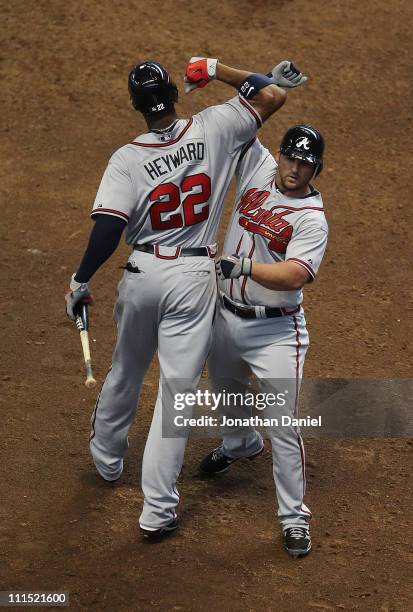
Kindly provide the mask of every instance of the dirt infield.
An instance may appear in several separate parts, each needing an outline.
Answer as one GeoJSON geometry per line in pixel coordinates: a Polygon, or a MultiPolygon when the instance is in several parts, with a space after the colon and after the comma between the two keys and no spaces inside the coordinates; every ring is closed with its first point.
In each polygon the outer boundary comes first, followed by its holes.
{"type": "MultiPolygon", "coordinates": [[[[179,82],[190,55],[208,55],[242,68],[267,69],[288,56],[311,78],[306,87],[290,93],[286,106],[262,128],[261,140],[273,150],[284,130],[294,122],[310,122],[324,133],[327,145],[325,169],[317,183],[323,194],[330,228],[329,248],[316,283],[306,290],[305,308],[312,343],[304,373],[310,377],[410,378],[412,359],[411,243],[407,234],[413,225],[409,175],[411,169],[412,131],[410,3],[405,0],[357,2],[353,0],[210,1],[199,7],[190,2],[102,2],[14,0],[2,3],[1,77],[2,132],[0,173],[2,266],[1,273],[2,368],[0,381],[3,428],[0,459],[2,465],[0,555],[0,590],[64,590],[70,593],[71,609],[124,612],[153,610],[202,611],[370,610],[387,612],[411,610],[412,590],[412,441],[407,439],[307,440],[308,503],[313,512],[314,551],[303,561],[292,561],[283,550],[274,515],[276,509],[269,447],[259,461],[237,464],[229,473],[215,481],[200,479],[196,466],[212,441],[191,440],[181,478],[180,532],[156,546],[141,542],[136,525],[143,497],[139,485],[141,459],[157,388],[157,363],[146,379],[123,478],[117,485],[105,485],[95,474],[88,452],[89,419],[97,393],[82,386],[83,370],[77,333],[64,315],[63,296],[71,273],[76,269],[92,224],[88,216],[99,181],[111,152],[144,130],[143,122],[129,104],[125,75],[137,59],[156,58],[167,66],[179,82]]],[[[123,245],[91,282],[98,303],[92,313],[92,347],[97,377],[101,382],[109,365],[116,332],[111,317],[116,288],[127,251],[123,245]]],[[[178,110],[184,117],[233,94],[228,87],[215,83],[187,98],[182,95],[178,110]]]]}

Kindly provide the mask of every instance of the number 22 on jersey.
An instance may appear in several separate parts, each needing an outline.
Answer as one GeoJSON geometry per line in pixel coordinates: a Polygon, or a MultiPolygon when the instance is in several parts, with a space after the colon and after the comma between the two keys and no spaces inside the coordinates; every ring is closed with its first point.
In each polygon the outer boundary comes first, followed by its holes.
{"type": "Polygon", "coordinates": [[[150,193],[149,198],[153,203],[150,209],[150,216],[153,230],[163,230],[183,227],[197,224],[207,219],[209,215],[209,204],[207,204],[211,194],[211,182],[210,177],[203,173],[189,176],[184,178],[179,187],[171,182],[159,185],[150,193]],[[182,202],[182,213],[178,212],[174,214],[170,215],[168,219],[163,219],[161,214],[176,211],[180,206],[182,202]],[[194,206],[204,204],[206,204],[196,211],[194,206]],[[196,188],[201,188],[197,190],[193,193],[196,188]]]}

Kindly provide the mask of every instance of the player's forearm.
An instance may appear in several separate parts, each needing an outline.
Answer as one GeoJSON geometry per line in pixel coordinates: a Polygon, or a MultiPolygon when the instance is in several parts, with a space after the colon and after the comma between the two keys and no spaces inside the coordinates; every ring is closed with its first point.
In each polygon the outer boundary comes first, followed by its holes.
{"type": "Polygon", "coordinates": [[[259,284],[269,289],[279,291],[288,291],[301,289],[310,278],[308,272],[303,268],[291,262],[267,263],[263,263],[252,261],[251,278],[259,284]]]}
{"type": "Polygon", "coordinates": [[[252,71],[247,71],[234,68],[228,66],[218,62],[216,69],[216,79],[227,84],[232,86],[238,89],[248,76],[252,74],[252,71]]]}
{"type": "MultiPolygon", "coordinates": [[[[288,94],[283,89],[273,83],[269,83],[268,85],[259,90],[253,98],[249,99],[249,103],[258,111],[263,120],[267,119],[270,115],[282,107],[286,100],[288,94]]],[[[254,73],[247,71],[241,70],[227,66],[218,62],[216,69],[216,79],[232,86],[237,89],[254,73]]]]}

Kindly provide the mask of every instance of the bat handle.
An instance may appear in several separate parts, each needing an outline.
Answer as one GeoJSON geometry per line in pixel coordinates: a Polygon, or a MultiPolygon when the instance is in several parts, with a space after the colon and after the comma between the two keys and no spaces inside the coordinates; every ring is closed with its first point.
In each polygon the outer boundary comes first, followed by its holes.
{"type": "Polygon", "coordinates": [[[81,306],[81,315],[85,331],[89,329],[89,323],[88,304],[86,303],[82,303],[81,306]]]}

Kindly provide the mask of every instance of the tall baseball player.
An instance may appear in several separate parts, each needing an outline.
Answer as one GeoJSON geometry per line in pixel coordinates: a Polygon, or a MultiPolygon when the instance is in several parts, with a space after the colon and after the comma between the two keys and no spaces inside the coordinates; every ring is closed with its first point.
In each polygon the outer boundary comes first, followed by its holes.
{"type": "MultiPolygon", "coordinates": [[[[307,125],[298,125],[289,129],[283,138],[275,159],[255,138],[243,149],[237,171],[237,187],[236,202],[226,237],[222,257],[217,260],[217,271],[220,278],[220,306],[214,328],[213,341],[208,366],[215,391],[246,392],[251,371],[256,377],[263,392],[283,395],[279,403],[272,399],[262,415],[273,419],[274,426],[266,428],[272,444],[273,471],[278,501],[278,515],[282,527],[286,550],[294,557],[307,555],[311,548],[309,521],[312,513],[304,503],[305,483],[303,442],[298,428],[292,419],[297,417],[299,388],[309,339],[302,304],[304,284],[314,281],[326,247],[328,230],[321,195],[310,183],[321,171],[324,146],[323,138],[317,130],[307,125]]],[[[208,474],[225,472],[232,463],[243,457],[252,459],[260,455],[264,447],[261,435],[250,425],[251,407],[239,405],[221,409],[222,413],[246,418],[247,426],[224,429],[223,444],[210,453],[201,463],[201,471],[208,474]]]]}
{"type": "Polygon", "coordinates": [[[136,65],[129,74],[128,85],[133,106],[146,120],[148,131],[114,153],[103,176],[92,211],[95,224],[79,269],[72,277],[66,298],[68,315],[72,320],[77,302],[93,300],[86,282],[115,250],[124,229],[127,243],[133,250],[120,283],[114,313],[117,326],[117,341],[110,370],[104,382],[93,412],[90,450],[98,472],[106,481],[115,481],[122,475],[124,455],[128,447],[128,432],[133,420],[143,379],[157,349],[161,375],[158,396],[143,458],[142,482],[144,504],[139,524],[145,537],[163,536],[177,527],[176,507],[179,499],[176,483],[183,460],[186,438],[162,437],[162,394],[170,381],[185,381],[185,389],[174,389],[187,392],[196,387],[210,347],[211,327],[215,307],[216,285],[213,257],[216,251],[216,235],[224,200],[243,147],[255,134],[258,127],[285,102],[286,92],[278,86],[295,87],[307,80],[290,62],[285,61],[274,68],[270,77],[226,67],[215,59],[192,58],[187,67],[185,78],[187,91],[203,87],[214,78],[239,89],[239,95],[224,104],[208,108],[189,119],[179,119],[174,108],[179,92],[166,69],[156,62],[148,61],[136,65]]]}

